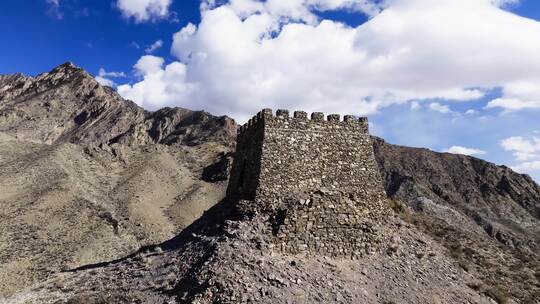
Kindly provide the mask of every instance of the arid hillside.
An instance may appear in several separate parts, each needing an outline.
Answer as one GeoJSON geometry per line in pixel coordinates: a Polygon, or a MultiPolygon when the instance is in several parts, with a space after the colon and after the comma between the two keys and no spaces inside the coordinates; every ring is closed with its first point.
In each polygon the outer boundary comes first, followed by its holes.
{"type": "Polygon", "coordinates": [[[223,176],[214,175],[212,168],[204,168],[227,158],[222,154],[231,150],[236,127],[232,119],[177,108],[148,112],[121,98],[109,88],[101,86],[86,72],[68,63],[35,78],[18,75],[0,77],[0,232],[0,297],[45,279],[51,273],[84,265],[118,258],[135,251],[142,246],[161,242],[175,235],[223,197],[226,185],[223,176]]]}
{"type": "Polygon", "coordinates": [[[540,296],[540,188],[529,176],[519,174],[506,167],[493,164],[473,157],[444,153],[438,153],[425,149],[413,148],[391,145],[377,138],[374,143],[376,157],[384,179],[387,195],[393,200],[393,207],[402,218],[430,236],[446,248],[448,256],[453,259],[464,269],[480,278],[483,284],[474,288],[488,289],[490,293],[499,294],[501,299],[513,296],[519,299],[519,303],[538,303],[540,296]]]}
{"type": "Polygon", "coordinates": [[[149,112],[122,98],[110,88],[101,86],[85,71],[68,63],[36,77],[17,75],[0,76],[0,303],[40,303],[291,303],[493,303],[540,303],[540,186],[529,177],[476,158],[392,145],[374,138],[374,149],[388,198],[388,221],[381,221],[381,234],[396,236],[378,252],[359,261],[347,261],[324,258],[282,255],[273,251],[270,239],[274,214],[260,213],[224,199],[237,125],[232,119],[179,108],[169,108],[149,112]]]}

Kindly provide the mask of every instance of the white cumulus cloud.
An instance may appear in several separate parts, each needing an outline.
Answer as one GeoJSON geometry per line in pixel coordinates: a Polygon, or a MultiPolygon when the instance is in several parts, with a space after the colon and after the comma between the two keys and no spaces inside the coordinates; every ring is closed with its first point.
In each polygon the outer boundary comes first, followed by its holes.
{"type": "Polygon", "coordinates": [[[507,112],[525,109],[535,109],[540,108],[540,76],[529,80],[522,80],[511,82],[505,85],[503,90],[504,94],[502,98],[497,98],[487,104],[486,108],[497,108],[497,107],[505,109],[507,112]]]}
{"type": "Polygon", "coordinates": [[[436,102],[429,104],[429,108],[434,111],[444,114],[449,114],[453,113],[453,112],[448,105],[444,105],[436,102]]]}
{"type": "Polygon", "coordinates": [[[527,139],[521,136],[516,136],[505,139],[501,141],[501,146],[507,151],[512,151],[517,160],[521,161],[525,161],[537,158],[540,158],[540,138],[535,138],[527,139]]]}
{"type": "MultiPolygon", "coordinates": [[[[229,6],[235,13],[244,18],[254,14],[263,13],[267,13],[276,16],[309,23],[315,23],[320,19],[313,11],[342,10],[360,12],[372,17],[379,13],[385,5],[382,1],[364,0],[271,0],[264,1],[250,0],[229,0],[229,6]]],[[[204,12],[213,9],[217,7],[215,0],[207,0],[202,2],[201,6],[204,12]]]]}
{"type": "Polygon", "coordinates": [[[152,53],[157,50],[160,49],[163,45],[163,41],[161,40],[157,40],[152,44],[148,46],[145,48],[145,52],[148,54],[152,53]]]}
{"type": "Polygon", "coordinates": [[[116,3],[117,8],[119,9],[124,17],[128,19],[132,18],[138,23],[150,21],[155,21],[160,19],[164,19],[168,18],[170,14],[169,9],[170,5],[172,4],[172,0],[118,0],[116,3]]]}
{"type": "MultiPolygon", "coordinates": [[[[232,115],[242,121],[263,107],[299,109],[347,114],[370,114],[390,105],[428,99],[463,101],[475,100],[484,96],[486,91],[495,88],[502,88],[501,100],[519,100],[512,103],[493,100],[487,107],[518,110],[532,107],[540,98],[540,92],[535,84],[540,82],[540,22],[518,16],[500,8],[515,1],[469,0],[401,0],[373,1],[339,0],[328,1],[316,0],[232,0],[222,6],[209,1],[202,4],[202,19],[198,25],[189,24],[174,35],[171,51],[178,61],[157,65],[159,69],[145,75],[138,84],[124,86],[121,94],[151,109],[166,105],[173,105],[208,110],[215,113],[232,115]],[[335,21],[322,20],[315,15],[315,10],[346,9],[361,12],[372,16],[369,21],[357,27],[351,27],[335,21]]],[[[430,108],[442,111],[451,111],[447,105],[431,103],[430,108]]]]}
{"type": "Polygon", "coordinates": [[[540,171],[540,160],[537,161],[525,162],[524,162],[512,167],[512,169],[518,172],[527,173],[537,172],[540,171]]]}
{"type": "Polygon", "coordinates": [[[486,153],[485,151],[478,149],[474,148],[470,148],[459,146],[453,146],[448,149],[445,152],[457,154],[470,155],[485,155],[486,153]]]}
{"type": "MultiPolygon", "coordinates": [[[[164,66],[164,61],[162,58],[150,55],[142,56],[135,66],[136,74],[142,77],[142,81],[132,85],[127,84],[118,86],[117,90],[119,94],[138,103],[140,105],[147,108],[152,107],[161,107],[176,104],[178,99],[185,99],[191,96],[194,87],[190,86],[186,79],[186,66],[178,62],[174,62],[168,65],[164,66]]],[[[201,107],[193,107],[198,109],[201,107]]]]}
{"type": "Polygon", "coordinates": [[[516,4],[520,3],[520,0],[491,0],[491,2],[495,5],[500,6],[504,6],[516,4]]]}
{"type": "Polygon", "coordinates": [[[109,78],[124,78],[128,76],[125,73],[121,72],[107,72],[104,68],[100,68],[97,76],[95,77],[96,81],[102,85],[111,87],[115,87],[116,83],[111,79],[109,78]]]}
{"type": "Polygon", "coordinates": [[[511,168],[519,172],[526,173],[536,173],[540,172],[540,138],[535,137],[527,138],[520,136],[516,136],[514,137],[510,137],[505,139],[500,142],[501,146],[507,151],[512,152],[518,163],[511,168]]]}

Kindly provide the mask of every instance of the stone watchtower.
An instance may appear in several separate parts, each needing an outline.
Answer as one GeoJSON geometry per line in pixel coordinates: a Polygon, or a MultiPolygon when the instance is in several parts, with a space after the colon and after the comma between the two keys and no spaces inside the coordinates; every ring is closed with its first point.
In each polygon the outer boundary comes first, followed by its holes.
{"type": "Polygon", "coordinates": [[[366,240],[366,233],[374,228],[367,224],[374,210],[380,209],[385,196],[375,157],[366,119],[347,115],[342,121],[339,115],[334,114],[324,117],[323,113],[312,113],[310,120],[306,112],[296,111],[291,118],[287,110],[278,110],[274,116],[271,109],[264,109],[238,130],[236,153],[227,190],[228,197],[244,200],[252,200],[256,204],[263,204],[262,208],[276,209],[286,201],[288,207],[281,211],[275,232],[278,244],[282,250],[293,253],[304,251],[335,255],[355,256],[366,250],[362,240],[366,240]],[[304,196],[294,201],[289,198],[299,193],[304,196]]]}

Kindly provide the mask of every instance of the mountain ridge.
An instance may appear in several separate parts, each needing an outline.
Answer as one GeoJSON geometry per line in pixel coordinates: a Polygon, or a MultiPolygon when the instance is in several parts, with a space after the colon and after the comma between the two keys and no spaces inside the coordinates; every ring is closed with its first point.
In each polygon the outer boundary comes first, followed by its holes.
{"type": "Polygon", "coordinates": [[[0,77],[0,205],[0,227],[4,233],[0,237],[0,297],[45,278],[53,272],[120,257],[128,254],[142,246],[161,242],[173,236],[199,216],[224,195],[226,185],[218,180],[211,183],[200,179],[204,168],[218,160],[223,153],[230,151],[231,141],[227,138],[236,132],[236,125],[231,118],[210,116],[207,112],[182,109],[165,109],[158,112],[146,111],[130,101],[126,101],[111,89],[101,86],[85,71],[68,63],[35,77],[20,75],[0,77]]]}
{"type": "MultiPolygon", "coordinates": [[[[235,136],[236,126],[233,120],[225,116],[215,117],[204,111],[193,111],[181,108],[165,108],[153,112],[145,110],[131,101],[122,99],[113,89],[101,85],[87,72],[68,62],[35,77],[27,77],[22,75],[4,76],[0,79],[0,95],[2,116],[0,118],[0,131],[9,133],[12,129],[25,129],[46,128],[50,133],[26,134],[27,137],[50,143],[58,141],[62,142],[104,144],[110,144],[119,141],[132,144],[158,143],[166,139],[170,144],[181,141],[189,142],[190,138],[213,136],[220,137],[235,136]],[[37,120],[47,120],[49,124],[41,126],[37,120]],[[197,129],[190,129],[196,123],[202,126],[197,129]]],[[[25,134],[19,130],[17,135],[25,134]]]]}
{"type": "MultiPolygon", "coordinates": [[[[151,112],[123,99],[111,89],[100,85],[86,72],[67,62],[49,72],[30,78],[23,75],[0,76],[0,185],[4,191],[0,195],[0,218],[7,233],[0,236],[0,272],[0,296],[14,295],[37,282],[67,278],[69,274],[53,275],[60,269],[76,268],[128,256],[142,246],[158,244],[182,234],[182,230],[223,199],[237,125],[231,118],[178,108],[166,108],[151,112]],[[81,233],[64,233],[65,227],[74,227],[81,233]],[[51,269],[44,269],[42,263],[51,262],[51,269]]],[[[431,246],[436,253],[432,266],[443,265],[463,281],[459,283],[462,292],[488,297],[500,303],[534,303],[540,296],[540,267],[538,263],[540,188],[530,177],[476,158],[393,145],[374,138],[375,154],[394,213],[402,223],[405,241],[395,240],[408,255],[427,255],[431,246]],[[415,233],[423,240],[419,243],[414,240],[415,233]]],[[[207,256],[209,266],[185,265],[194,271],[184,279],[201,280],[205,275],[216,274],[209,256],[228,267],[237,242],[241,248],[252,251],[252,239],[262,237],[249,231],[251,226],[264,232],[267,219],[257,218],[243,221],[231,221],[224,236],[202,233],[200,239],[191,235],[183,246],[182,252],[139,252],[116,270],[106,267],[92,270],[104,274],[129,272],[130,267],[145,267],[145,257],[164,267],[170,261],[181,263],[175,253],[195,258],[195,248],[206,248],[200,240],[213,244],[227,238],[218,248],[223,248],[207,256]]],[[[308,278],[287,265],[265,268],[242,256],[244,264],[265,274],[265,280],[280,286],[295,276],[310,283],[290,292],[312,292],[321,288],[331,294],[335,289],[308,278]]],[[[342,277],[331,275],[324,261],[313,260],[309,269],[330,276],[348,288],[357,286],[342,277]]],[[[213,292],[245,288],[224,277],[229,287],[211,285],[213,292]]],[[[157,284],[163,277],[143,272],[148,284],[157,284]]],[[[383,272],[365,264],[372,272],[374,282],[385,277],[383,272]]],[[[82,270],[74,275],[91,281],[98,277],[82,270]]],[[[261,286],[277,297],[280,291],[274,287],[261,286]]],[[[369,288],[365,301],[377,301],[369,288]]],[[[263,255],[262,259],[278,263],[277,259],[263,255]]],[[[200,294],[187,294],[188,298],[207,297],[200,294]]],[[[379,262],[395,263],[381,255],[379,262]]],[[[397,299],[397,294],[386,293],[385,297],[397,299]]],[[[431,278],[441,284],[447,278],[431,278]]],[[[412,300],[416,295],[406,292],[406,297],[412,300]]],[[[352,291],[349,296],[365,297],[352,291]]],[[[206,216],[206,223],[216,218],[206,216]]],[[[346,265],[360,272],[358,266],[346,265]]],[[[246,275],[257,275],[245,269],[246,275]]],[[[325,295],[318,300],[330,300],[325,295]]],[[[399,263],[413,262],[406,259],[399,263]]]]}
{"type": "Polygon", "coordinates": [[[474,157],[447,153],[439,153],[420,148],[411,148],[386,144],[382,139],[376,139],[374,145],[376,158],[380,166],[388,197],[399,201],[398,212],[405,220],[414,224],[422,231],[439,241],[459,264],[471,271],[477,271],[482,279],[493,286],[526,295],[521,298],[522,303],[535,303],[535,299],[540,294],[538,280],[540,273],[540,264],[533,262],[537,258],[535,252],[540,251],[540,188],[530,176],[517,173],[505,166],[499,166],[474,157]]]}

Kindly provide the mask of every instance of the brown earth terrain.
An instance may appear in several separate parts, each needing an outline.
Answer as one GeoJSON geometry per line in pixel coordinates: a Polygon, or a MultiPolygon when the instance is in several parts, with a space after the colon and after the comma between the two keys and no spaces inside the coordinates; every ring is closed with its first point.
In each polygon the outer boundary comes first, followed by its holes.
{"type": "Polygon", "coordinates": [[[21,75],[0,76],[0,303],[315,303],[540,303],[540,187],[529,177],[475,158],[391,145],[379,139],[374,140],[375,153],[389,198],[389,215],[380,232],[395,236],[384,248],[362,259],[351,261],[310,256],[283,255],[273,250],[270,242],[271,214],[247,212],[236,203],[224,200],[227,176],[237,127],[232,119],[179,108],[148,112],[117,95],[112,89],[100,86],[88,73],[70,64],[66,64],[34,78],[21,75]]]}
{"type": "MultiPolygon", "coordinates": [[[[177,234],[223,197],[226,185],[222,177],[207,183],[201,177],[205,167],[219,159],[221,153],[231,149],[230,134],[235,134],[236,126],[231,119],[183,109],[165,109],[155,112],[147,112],[130,102],[122,100],[112,89],[101,86],[86,72],[69,64],[65,64],[48,73],[33,77],[18,75],[0,77],[0,250],[0,296],[4,296],[45,278],[53,272],[117,258],[135,251],[142,246],[161,242],[177,234]]],[[[211,179],[213,175],[211,170],[207,175],[211,179]]]]}

